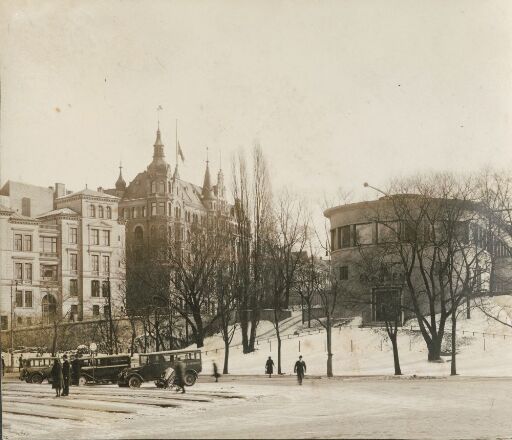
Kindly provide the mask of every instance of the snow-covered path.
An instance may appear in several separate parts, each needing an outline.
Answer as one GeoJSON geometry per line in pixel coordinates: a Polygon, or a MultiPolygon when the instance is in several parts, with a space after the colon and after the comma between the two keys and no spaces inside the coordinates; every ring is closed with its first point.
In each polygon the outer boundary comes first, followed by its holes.
{"type": "Polygon", "coordinates": [[[217,384],[204,377],[184,395],[157,389],[149,385],[137,390],[122,389],[115,386],[71,388],[72,395],[67,398],[55,399],[49,386],[11,382],[5,383],[3,390],[4,413],[3,418],[4,438],[9,439],[42,437],[51,438],[283,438],[332,437],[377,438],[511,438],[512,378],[417,378],[369,377],[324,379],[308,379],[299,387],[293,377],[223,377],[217,384]]]}

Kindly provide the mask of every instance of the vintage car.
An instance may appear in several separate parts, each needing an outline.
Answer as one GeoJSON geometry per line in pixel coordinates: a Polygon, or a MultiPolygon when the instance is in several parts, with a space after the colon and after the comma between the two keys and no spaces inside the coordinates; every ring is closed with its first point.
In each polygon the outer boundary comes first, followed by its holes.
{"type": "Polygon", "coordinates": [[[53,364],[56,357],[36,357],[34,358],[30,358],[24,359],[22,368],[20,372],[20,380],[24,380],[28,383],[42,383],[46,379],[48,379],[53,364]]]}
{"type": "Polygon", "coordinates": [[[90,383],[99,384],[116,383],[120,372],[131,366],[131,359],[129,355],[109,355],[111,356],[87,357],[74,359],[71,363],[71,383],[82,386],[90,383]]]}
{"type": "Polygon", "coordinates": [[[149,353],[139,355],[139,366],[134,368],[127,368],[120,373],[117,384],[121,387],[127,387],[138,388],[144,381],[158,381],[167,367],[175,368],[176,363],[180,361],[184,364],[184,373],[185,385],[191,386],[196,382],[198,375],[202,370],[201,354],[201,350],[175,350],[168,351],[149,353]]]}

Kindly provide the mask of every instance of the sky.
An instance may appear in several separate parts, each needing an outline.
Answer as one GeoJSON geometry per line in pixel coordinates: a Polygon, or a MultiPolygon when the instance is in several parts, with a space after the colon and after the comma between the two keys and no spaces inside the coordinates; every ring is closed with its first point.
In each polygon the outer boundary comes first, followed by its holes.
{"type": "Polygon", "coordinates": [[[1,105],[0,116],[0,181],[15,180],[46,186],[63,181],[69,189],[113,187],[121,159],[124,177],[129,182],[150,163],[157,124],[157,107],[161,105],[160,126],[168,160],[175,167],[175,121],[186,162],[179,167],[182,178],[202,185],[207,147],[212,171],[216,175],[222,153],[222,166],[229,181],[231,159],[241,151],[250,152],[254,144],[261,144],[268,162],[274,193],[288,187],[320,207],[326,198],[334,203],[340,187],[356,200],[373,199],[378,193],[362,187],[364,180],[381,187],[393,177],[434,170],[472,171],[484,166],[510,168],[512,161],[511,137],[512,1],[438,0],[236,1],[80,0],[3,0],[0,5],[0,55],[1,105]]]}

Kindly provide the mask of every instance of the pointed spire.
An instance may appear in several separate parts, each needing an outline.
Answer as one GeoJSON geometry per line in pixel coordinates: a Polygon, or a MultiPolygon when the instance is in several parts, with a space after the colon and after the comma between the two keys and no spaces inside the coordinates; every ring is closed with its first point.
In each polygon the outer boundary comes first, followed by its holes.
{"type": "Polygon", "coordinates": [[[122,164],[120,161],[119,170],[119,176],[115,184],[116,190],[122,191],[126,190],[126,183],[122,175],[122,164]]]}
{"type": "Polygon", "coordinates": [[[155,143],[154,144],[154,148],[153,159],[151,163],[148,167],[148,170],[153,171],[160,172],[164,173],[167,172],[168,165],[166,161],[165,162],[164,145],[162,141],[159,127],[157,130],[155,143]]]}
{"type": "Polygon", "coordinates": [[[209,167],[208,152],[208,147],[207,149],[207,154],[206,167],[202,192],[203,198],[207,199],[211,199],[213,196],[213,191],[212,187],[211,182],[209,167]]]}

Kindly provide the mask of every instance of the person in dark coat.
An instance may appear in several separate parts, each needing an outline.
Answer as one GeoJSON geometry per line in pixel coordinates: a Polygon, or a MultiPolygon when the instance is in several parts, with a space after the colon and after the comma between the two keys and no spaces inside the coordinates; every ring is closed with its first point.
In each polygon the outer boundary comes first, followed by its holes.
{"type": "Polygon", "coordinates": [[[23,367],[23,355],[22,353],[18,359],[19,365],[19,372],[21,372],[21,370],[23,367]]]}
{"type": "Polygon", "coordinates": [[[297,375],[297,378],[299,385],[302,385],[302,381],[304,377],[306,370],[306,365],[304,361],[302,360],[302,356],[299,356],[299,360],[295,363],[294,370],[294,371],[297,375]]]}
{"type": "Polygon", "coordinates": [[[5,372],[5,362],[3,356],[2,356],[1,360],[2,376],[4,376],[5,372]]]}
{"type": "Polygon", "coordinates": [[[270,356],[269,356],[266,362],[265,367],[265,373],[269,375],[269,379],[270,378],[273,373],[273,369],[275,365],[273,361],[270,356]]]}
{"type": "Polygon", "coordinates": [[[184,367],[182,362],[178,361],[175,366],[175,378],[174,382],[176,386],[176,391],[180,391],[180,388],[182,393],[185,393],[185,387],[184,389],[185,384],[184,373],[184,367]]]}
{"type": "Polygon", "coordinates": [[[72,372],[71,377],[71,384],[74,385],[79,385],[80,369],[81,369],[80,362],[78,354],[75,358],[71,363],[71,368],[72,372]]]}
{"type": "Polygon", "coordinates": [[[213,375],[215,378],[215,382],[218,382],[218,377],[219,379],[220,375],[218,371],[218,367],[215,361],[213,361],[213,375]]]}
{"type": "Polygon", "coordinates": [[[52,379],[52,388],[56,390],[56,397],[60,397],[63,383],[63,380],[62,367],[59,360],[55,359],[51,370],[50,375],[52,379]]]}
{"type": "Polygon", "coordinates": [[[64,361],[62,367],[63,383],[63,387],[62,396],[68,396],[69,394],[70,378],[71,380],[70,373],[71,371],[70,364],[66,355],[63,356],[64,361]]]}

